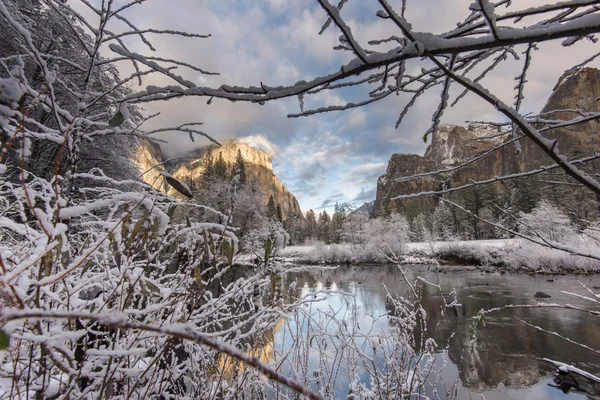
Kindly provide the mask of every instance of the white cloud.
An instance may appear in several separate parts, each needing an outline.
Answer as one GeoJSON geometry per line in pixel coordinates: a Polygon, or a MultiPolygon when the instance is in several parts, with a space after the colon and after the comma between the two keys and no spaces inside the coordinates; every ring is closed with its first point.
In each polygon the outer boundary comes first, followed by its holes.
{"type": "MultiPolygon", "coordinates": [[[[179,125],[188,121],[203,121],[202,129],[219,140],[239,138],[274,155],[276,172],[285,184],[299,195],[302,208],[316,207],[335,193],[341,192],[350,198],[374,193],[376,175],[383,172],[391,154],[398,152],[422,153],[427,145],[422,139],[437,105],[440,86],[421,96],[398,130],[394,129],[395,122],[410,95],[390,96],[384,100],[362,108],[289,120],[285,115],[298,111],[298,100],[293,98],[263,105],[216,100],[209,106],[203,98],[180,99],[146,106],[148,113],[161,112],[160,116],[148,123],[147,127],[179,125]]],[[[169,2],[146,2],[142,14],[138,6],[132,7],[129,15],[138,26],[183,30],[198,33],[212,33],[211,38],[202,40],[161,35],[147,35],[157,49],[153,55],[181,60],[208,70],[220,72],[220,76],[205,76],[180,68],[177,73],[194,82],[214,87],[224,83],[247,86],[290,84],[334,72],[352,57],[348,51],[332,51],[341,33],[333,24],[321,35],[317,34],[327,17],[317,3],[304,0],[270,0],[262,2],[247,0],[176,0],[169,2]]],[[[523,104],[523,111],[537,111],[542,107],[557,79],[566,68],[583,60],[593,49],[593,44],[585,41],[564,49],[559,43],[542,43],[534,54],[523,104]]],[[[469,14],[468,7],[472,0],[428,0],[408,3],[406,15],[415,30],[441,32],[452,29],[457,21],[469,14]]],[[[397,27],[389,21],[376,17],[377,1],[348,1],[342,12],[359,41],[368,48],[367,40],[398,35],[397,27]]],[[[508,103],[513,103],[515,76],[521,72],[522,59],[507,61],[480,83],[508,103]]],[[[470,119],[503,119],[495,108],[468,94],[456,107],[445,110],[443,121],[458,124],[470,119]]],[[[326,90],[316,96],[305,96],[305,109],[359,101],[368,98],[367,89],[326,90]]],[[[169,157],[190,150],[190,146],[207,145],[204,139],[191,144],[187,135],[162,134],[170,143],[163,147],[169,157]]],[[[169,80],[157,74],[146,76],[144,84],[172,84],[169,80]]],[[[136,37],[127,40],[134,51],[152,54],[136,37]]],[[[525,8],[541,4],[541,0],[522,0],[514,3],[513,8],[525,8]]],[[[407,66],[413,73],[430,64],[426,61],[413,60],[407,66]]],[[[455,96],[463,90],[455,83],[450,94],[455,96]]],[[[130,64],[123,64],[124,70],[130,70],[130,64]]],[[[401,2],[397,0],[392,5],[400,7],[401,2]]],[[[521,52],[525,49],[520,45],[515,51],[521,52]]]]}
{"type": "Polygon", "coordinates": [[[356,166],[351,169],[351,173],[356,174],[370,174],[378,172],[384,172],[387,167],[387,163],[367,163],[365,164],[361,164],[356,166]]]}
{"type": "Polygon", "coordinates": [[[280,151],[279,147],[268,139],[263,135],[252,135],[238,138],[239,141],[253,147],[257,148],[266,152],[270,154],[275,158],[276,158],[280,155],[280,151]]]}

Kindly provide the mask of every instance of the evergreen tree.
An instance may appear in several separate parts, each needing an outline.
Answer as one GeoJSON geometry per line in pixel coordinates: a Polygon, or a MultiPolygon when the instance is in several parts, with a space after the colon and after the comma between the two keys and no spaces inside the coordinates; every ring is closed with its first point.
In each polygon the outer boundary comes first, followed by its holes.
{"type": "MultiPolygon", "coordinates": [[[[495,221],[496,217],[491,212],[492,204],[497,201],[497,193],[493,186],[489,185],[479,186],[466,189],[456,193],[452,199],[474,215],[484,218],[484,213],[487,220],[491,217],[491,221],[495,221]]],[[[452,208],[453,213],[457,213],[459,218],[455,218],[454,231],[465,239],[482,239],[489,234],[489,230],[483,225],[487,225],[476,218],[454,208],[452,208]]]]}
{"type": "Polygon", "coordinates": [[[233,169],[232,174],[234,177],[237,173],[239,176],[239,184],[243,185],[246,181],[246,171],[245,162],[244,158],[240,149],[237,150],[237,151],[235,163],[233,169]]]}
{"type": "Polygon", "coordinates": [[[317,238],[325,243],[330,244],[331,242],[331,237],[330,233],[331,227],[331,220],[329,216],[325,210],[319,216],[317,227],[317,238]]]}
{"type": "Polygon", "coordinates": [[[440,201],[436,207],[433,216],[433,230],[435,235],[437,239],[444,240],[449,240],[453,238],[455,233],[454,226],[454,217],[448,205],[444,202],[440,201]]]}
{"type": "Polygon", "coordinates": [[[317,225],[316,216],[313,210],[311,209],[306,213],[305,230],[305,239],[311,238],[315,238],[317,235],[317,225]]]}
{"type": "Polygon", "coordinates": [[[201,180],[200,184],[203,189],[208,189],[212,180],[214,176],[214,166],[213,159],[212,150],[208,149],[202,159],[203,165],[203,170],[200,179],[201,180]]]}
{"type": "Polygon", "coordinates": [[[413,219],[412,226],[412,240],[420,242],[427,241],[431,239],[431,228],[430,217],[428,218],[424,213],[420,213],[413,219]]]}
{"type": "Polygon", "coordinates": [[[540,186],[534,179],[522,178],[507,180],[507,189],[510,196],[510,208],[517,212],[521,212],[530,213],[541,199],[540,186]]]}
{"type": "Polygon", "coordinates": [[[276,209],[276,215],[279,222],[283,223],[283,214],[282,209],[280,205],[281,204],[277,204],[276,209]]]}
{"type": "MultiPolygon", "coordinates": [[[[482,221],[477,221],[477,232],[478,234],[477,239],[481,240],[486,239],[496,239],[496,228],[489,224],[482,221]]],[[[492,208],[488,207],[485,207],[479,211],[479,217],[487,221],[498,223],[498,217],[492,208]]]]}
{"type": "Polygon", "coordinates": [[[334,213],[331,219],[331,241],[334,243],[340,243],[342,238],[343,228],[344,223],[346,219],[346,211],[349,207],[346,203],[340,204],[336,203],[334,209],[334,213]]]}
{"type": "Polygon", "coordinates": [[[285,230],[290,236],[290,244],[294,244],[299,243],[300,236],[298,226],[297,216],[290,213],[283,222],[283,226],[285,230]]]}
{"type": "Polygon", "coordinates": [[[219,155],[217,159],[214,163],[214,174],[216,178],[222,180],[226,180],[228,176],[227,171],[227,165],[223,157],[222,152],[219,152],[219,155]]]}
{"type": "Polygon", "coordinates": [[[277,219],[277,209],[274,200],[273,195],[270,195],[266,206],[266,215],[268,219],[273,221],[277,219]]]}

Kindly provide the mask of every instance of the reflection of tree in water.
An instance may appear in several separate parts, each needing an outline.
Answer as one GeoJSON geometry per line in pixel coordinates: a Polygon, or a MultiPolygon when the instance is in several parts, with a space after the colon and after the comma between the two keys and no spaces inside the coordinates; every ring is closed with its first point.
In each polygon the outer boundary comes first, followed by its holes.
{"type": "MultiPolygon", "coordinates": [[[[536,331],[532,328],[518,322],[515,317],[522,319],[551,331],[556,331],[576,341],[593,345],[597,340],[597,334],[600,330],[600,318],[591,319],[565,310],[534,310],[514,309],[485,317],[486,326],[477,328],[477,342],[472,342],[469,328],[473,317],[481,310],[524,302],[517,293],[511,293],[512,287],[519,287],[519,280],[529,278],[521,276],[493,276],[481,277],[478,272],[465,273],[457,272],[449,275],[429,273],[420,274],[436,284],[438,278],[446,294],[456,287],[459,302],[463,305],[448,310],[434,338],[440,346],[448,346],[449,359],[458,367],[460,379],[465,387],[477,392],[495,388],[502,384],[507,387],[524,387],[537,383],[543,375],[549,375],[556,368],[538,359],[545,357],[584,367],[592,373],[600,373],[600,358],[590,359],[590,353],[584,349],[570,345],[562,339],[536,331]]],[[[408,287],[395,267],[378,266],[369,268],[351,267],[328,271],[303,272],[286,278],[290,281],[297,280],[299,288],[306,283],[309,287],[316,287],[317,282],[324,282],[325,288],[335,281],[339,290],[354,293],[356,297],[357,312],[377,314],[376,308],[383,306],[391,314],[396,312],[389,302],[384,301],[386,293],[383,283],[392,295],[410,298],[408,287]]],[[[421,302],[427,313],[426,324],[431,332],[442,316],[442,301],[437,288],[420,283],[421,302]]],[[[414,348],[418,351],[422,332],[418,325],[415,333],[414,348]]],[[[526,302],[534,302],[533,298],[526,302]]]]}
{"type": "MultiPolygon", "coordinates": [[[[238,327],[234,334],[245,338],[238,340],[238,348],[247,349],[246,353],[257,358],[266,365],[276,360],[275,347],[275,334],[285,325],[285,319],[281,317],[275,321],[270,321],[269,327],[249,336],[245,336],[253,326],[252,317],[252,310],[258,310],[256,303],[269,304],[274,308],[294,303],[300,296],[300,289],[289,290],[292,281],[286,275],[276,274],[271,274],[271,284],[265,288],[256,288],[251,296],[231,299],[232,306],[237,312],[247,316],[249,322],[238,327]]],[[[262,382],[262,379],[254,380],[248,377],[258,375],[256,370],[222,352],[216,355],[216,367],[212,374],[214,381],[227,381],[232,388],[244,384],[245,395],[249,398],[263,398],[266,394],[267,390],[264,385],[252,385],[250,381],[262,382]]],[[[211,291],[219,290],[219,286],[226,286],[240,278],[249,276],[256,273],[256,271],[238,268],[233,268],[222,276],[218,285],[210,287],[211,291]]],[[[229,329],[233,326],[233,322],[220,324],[221,328],[229,329]]],[[[241,386],[237,389],[241,390],[241,386]]]]}

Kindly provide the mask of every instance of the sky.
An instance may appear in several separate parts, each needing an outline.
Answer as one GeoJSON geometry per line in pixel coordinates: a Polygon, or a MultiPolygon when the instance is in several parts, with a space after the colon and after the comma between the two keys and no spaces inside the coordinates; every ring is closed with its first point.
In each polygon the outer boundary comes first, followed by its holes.
{"type": "MultiPolygon", "coordinates": [[[[360,108],[299,118],[287,118],[287,114],[299,111],[298,99],[284,99],[262,105],[214,99],[209,106],[205,98],[190,98],[152,104],[146,107],[146,113],[162,113],[150,123],[150,127],[174,126],[191,121],[203,121],[202,130],[220,141],[236,138],[273,154],[274,173],[298,199],[303,210],[331,211],[336,202],[349,202],[356,206],[375,199],[377,178],[384,173],[392,153],[423,153],[428,145],[421,139],[428,128],[440,94],[437,86],[418,101],[398,129],[393,126],[409,97],[390,96],[382,101],[360,108]]],[[[178,73],[202,86],[218,87],[222,84],[257,86],[263,83],[270,86],[287,85],[337,71],[341,65],[352,59],[351,53],[333,50],[341,33],[333,24],[321,36],[317,33],[328,18],[316,0],[154,0],[131,8],[127,15],[138,27],[180,30],[212,36],[208,39],[186,38],[162,35],[148,36],[157,50],[153,53],[138,40],[128,40],[130,49],[143,54],[180,60],[221,75],[205,75],[181,69],[178,73]]],[[[565,49],[555,42],[541,44],[534,54],[522,111],[539,112],[564,70],[588,57],[593,45],[584,42],[565,49]]],[[[406,15],[414,30],[441,33],[451,29],[469,14],[470,0],[408,0],[406,15]]],[[[368,41],[399,33],[392,24],[374,16],[378,9],[376,0],[348,0],[341,13],[362,45],[369,48],[368,41]]],[[[503,120],[495,110],[472,95],[468,95],[456,106],[445,112],[442,122],[463,125],[469,120],[503,120]]],[[[522,66],[523,58],[507,61],[481,83],[506,102],[513,103],[515,80],[522,66]]],[[[366,89],[354,88],[341,91],[326,91],[308,100],[305,108],[341,104],[366,98],[366,89]]],[[[188,135],[168,133],[159,137],[169,141],[161,146],[166,157],[176,156],[209,143],[203,139],[191,144],[188,135]]],[[[541,3],[535,0],[513,1],[513,9],[522,9],[541,3]]],[[[165,85],[173,83],[154,74],[143,83],[165,85]]],[[[416,71],[429,64],[417,60],[408,67],[416,71]]],[[[451,92],[451,99],[462,91],[456,86],[451,92]]],[[[389,1],[399,9],[402,1],[389,1]]]]}

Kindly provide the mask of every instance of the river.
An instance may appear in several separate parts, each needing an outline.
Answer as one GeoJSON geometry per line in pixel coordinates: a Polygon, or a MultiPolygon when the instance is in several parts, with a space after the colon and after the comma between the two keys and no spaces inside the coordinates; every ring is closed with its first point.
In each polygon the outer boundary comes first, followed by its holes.
{"type": "MultiPolygon", "coordinates": [[[[433,336],[438,346],[438,356],[432,361],[435,371],[441,369],[425,394],[432,397],[446,398],[445,391],[456,391],[458,399],[512,399],[561,399],[594,398],[573,390],[564,393],[554,385],[553,376],[556,367],[541,358],[546,358],[570,364],[594,374],[600,374],[600,356],[556,336],[538,330],[521,322],[517,318],[596,349],[600,348],[600,318],[584,312],[558,309],[517,309],[500,311],[485,317],[485,326],[478,326],[475,342],[471,331],[472,319],[480,310],[516,304],[558,303],[598,310],[597,304],[565,293],[569,292],[591,296],[581,283],[596,292],[600,292],[600,276],[532,276],[524,274],[485,273],[475,269],[408,267],[404,269],[409,282],[415,282],[425,310],[430,333],[438,326],[433,336]],[[460,307],[452,307],[442,319],[442,297],[438,288],[416,281],[417,275],[440,286],[448,302],[450,291],[455,290],[460,307]],[[534,296],[539,291],[550,297],[541,299],[534,296]]],[[[365,336],[386,337],[393,328],[387,315],[391,310],[386,294],[409,299],[411,295],[408,285],[395,266],[350,266],[333,269],[310,269],[287,273],[282,278],[283,296],[289,302],[306,295],[310,301],[290,313],[289,319],[280,321],[267,335],[271,349],[265,359],[281,363],[280,370],[290,375],[315,377],[327,375],[335,398],[346,398],[354,382],[347,372],[353,365],[362,385],[369,387],[373,381],[374,371],[392,363],[392,350],[385,354],[372,348],[365,336]],[[364,352],[364,357],[373,360],[372,368],[355,361],[336,358],[347,339],[335,332],[346,329],[355,333],[354,346],[364,352]],[[294,358],[296,371],[284,366],[286,359],[294,358]],[[293,338],[303,337],[302,342],[293,338]]],[[[317,383],[313,378],[312,388],[324,388],[317,383]]],[[[421,336],[418,325],[414,335],[421,336]]],[[[416,355],[421,350],[414,344],[416,355]]]]}

